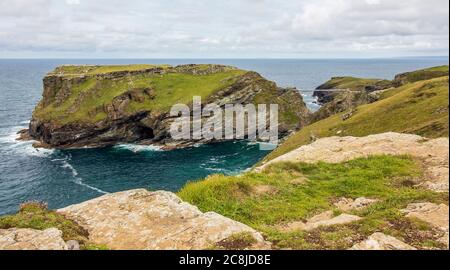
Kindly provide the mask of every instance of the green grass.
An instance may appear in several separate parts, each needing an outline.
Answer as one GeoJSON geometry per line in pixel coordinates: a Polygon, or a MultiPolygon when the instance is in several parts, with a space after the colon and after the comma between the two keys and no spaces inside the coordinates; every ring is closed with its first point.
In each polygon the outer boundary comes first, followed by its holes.
{"type": "Polygon", "coordinates": [[[275,150],[265,157],[263,161],[268,161],[291,151],[303,145],[311,143],[311,134],[318,138],[334,136],[355,136],[359,137],[386,132],[391,132],[410,133],[432,138],[441,137],[448,137],[448,126],[449,116],[448,111],[449,99],[448,76],[435,79],[417,82],[412,84],[408,84],[402,87],[387,91],[383,99],[375,103],[359,106],[356,113],[349,120],[343,121],[342,117],[345,113],[340,113],[305,127],[301,130],[290,137],[275,150]]]}
{"type": "MultiPolygon", "coordinates": [[[[437,203],[448,202],[448,194],[440,194],[411,187],[408,180],[420,177],[422,173],[419,165],[409,157],[377,156],[355,160],[340,164],[319,163],[315,164],[295,163],[276,163],[261,173],[250,172],[240,176],[229,177],[221,175],[211,176],[204,180],[187,184],[178,194],[184,200],[197,206],[203,211],[213,211],[246,224],[264,233],[269,241],[273,241],[277,248],[316,249],[350,248],[354,241],[344,242],[344,235],[358,235],[361,239],[377,231],[382,231],[402,238],[406,237],[402,227],[390,226],[390,222],[403,221],[416,226],[414,222],[404,219],[399,210],[414,202],[428,201],[437,203]],[[303,220],[327,210],[339,211],[332,205],[332,201],[341,197],[353,198],[366,197],[380,199],[381,202],[357,214],[365,219],[359,223],[346,226],[318,229],[310,233],[302,232],[284,233],[277,230],[275,225],[287,222],[303,220]],[[257,194],[257,186],[272,187],[267,194],[257,194]],[[293,184],[296,179],[307,180],[304,184],[293,184]]],[[[425,239],[434,243],[434,239],[425,239]]],[[[423,226],[424,231],[430,229],[423,226]]],[[[418,243],[423,243],[421,238],[418,243]]]]}
{"type": "MultiPolygon", "coordinates": [[[[205,75],[194,75],[182,73],[169,73],[162,75],[153,75],[145,74],[130,76],[112,80],[93,77],[88,78],[86,82],[72,86],[70,96],[65,98],[63,104],[56,104],[56,102],[44,107],[42,103],[38,105],[33,115],[39,119],[64,124],[76,122],[83,123],[94,123],[105,119],[107,116],[104,110],[105,105],[112,104],[114,98],[135,89],[150,89],[154,92],[152,97],[146,97],[144,101],[140,102],[132,101],[125,110],[131,114],[141,110],[145,110],[157,112],[166,111],[172,106],[178,103],[191,104],[193,96],[199,96],[205,98],[217,91],[233,84],[238,76],[245,74],[247,71],[230,69],[226,71],[205,75]]],[[[90,73],[118,71],[123,67],[99,67],[94,70],[86,71],[90,73]]],[[[68,72],[81,67],[75,66],[65,66],[68,72]]],[[[143,69],[141,65],[135,66],[127,66],[127,69],[143,69]]]]}
{"type": "Polygon", "coordinates": [[[27,228],[39,230],[43,230],[51,228],[56,228],[62,231],[64,241],[73,240],[79,241],[82,245],[87,242],[88,232],[74,222],[57,213],[54,211],[48,210],[45,204],[34,202],[30,203],[26,203],[21,206],[20,210],[17,214],[0,217],[0,229],[19,228],[27,228]]]}

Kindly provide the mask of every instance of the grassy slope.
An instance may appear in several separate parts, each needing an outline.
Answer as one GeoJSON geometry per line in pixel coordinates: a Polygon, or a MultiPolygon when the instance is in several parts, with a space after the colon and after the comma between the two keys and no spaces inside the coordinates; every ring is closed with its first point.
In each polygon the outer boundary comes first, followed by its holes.
{"type": "Polygon", "coordinates": [[[384,95],[385,98],[377,102],[358,107],[357,112],[349,119],[343,122],[342,117],[343,113],[332,116],[308,126],[293,135],[274,151],[267,156],[264,161],[270,160],[311,142],[311,134],[319,138],[323,137],[336,136],[338,131],[341,131],[339,136],[363,136],[391,131],[417,134],[428,137],[448,137],[448,123],[449,119],[448,110],[449,101],[448,76],[435,79],[408,84],[399,88],[387,91],[384,95]]]}
{"type": "MultiPolygon", "coordinates": [[[[187,104],[191,102],[193,96],[200,96],[205,97],[219,90],[232,84],[237,76],[242,75],[247,71],[239,70],[230,70],[224,72],[206,75],[193,75],[181,73],[170,73],[163,75],[143,75],[127,76],[120,79],[110,80],[100,80],[93,76],[83,83],[72,87],[70,96],[60,105],[51,104],[45,108],[38,106],[34,113],[35,118],[50,120],[63,124],[71,122],[96,122],[105,119],[106,115],[103,109],[104,105],[111,104],[114,98],[130,90],[142,88],[151,88],[154,92],[154,98],[147,98],[143,103],[132,102],[129,106],[127,110],[133,112],[143,109],[150,109],[156,111],[166,111],[173,105],[179,103],[187,104]]],[[[96,74],[127,70],[138,70],[153,67],[148,65],[134,65],[132,66],[105,66],[101,67],[79,66],[65,66],[58,69],[53,73],[61,73],[68,77],[74,74],[96,74]]]]}
{"type": "Polygon", "coordinates": [[[412,238],[405,233],[405,229],[424,231],[431,229],[422,223],[405,219],[399,211],[409,203],[420,201],[444,202],[448,200],[448,194],[440,194],[410,187],[407,180],[421,175],[420,166],[413,160],[407,157],[379,156],[355,160],[341,164],[332,164],[320,163],[312,165],[300,163],[280,163],[273,165],[262,173],[247,173],[240,176],[228,177],[220,175],[209,176],[205,181],[190,183],[178,193],[182,199],[197,206],[203,211],[214,211],[249,225],[263,232],[269,240],[274,242],[277,248],[312,249],[343,249],[351,247],[355,241],[362,240],[374,232],[381,231],[408,241],[417,246],[440,246],[431,238],[412,238]],[[285,233],[277,229],[275,225],[293,221],[300,221],[327,210],[334,210],[336,215],[340,212],[332,205],[332,201],[341,197],[359,198],[363,196],[380,199],[381,202],[365,210],[353,213],[365,218],[360,222],[349,225],[317,229],[311,232],[295,232],[285,233]],[[254,191],[263,186],[270,191],[260,195],[254,191]],[[306,182],[298,185],[298,180],[306,182]]]}

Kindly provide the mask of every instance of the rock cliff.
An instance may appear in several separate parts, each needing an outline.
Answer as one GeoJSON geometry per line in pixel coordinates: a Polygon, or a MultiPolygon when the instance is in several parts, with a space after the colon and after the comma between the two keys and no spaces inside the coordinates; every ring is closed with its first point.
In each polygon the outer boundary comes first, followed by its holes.
{"type": "MultiPolygon", "coordinates": [[[[120,142],[179,146],[193,143],[193,141],[173,141],[169,133],[170,125],[174,120],[169,113],[172,106],[179,103],[192,106],[192,96],[201,96],[203,105],[210,103],[224,104],[279,104],[279,133],[283,136],[306,125],[310,113],[297,90],[278,88],[276,84],[265,79],[257,73],[220,65],[197,65],[167,66],[131,65],[129,66],[65,66],[59,67],[45,77],[43,81],[44,85],[43,98],[34,111],[28,132],[23,132],[24,139],[28,136],[39,141],[41,146],[63,148],[67,147],[98,146],[110,145],[120,142]]],[[[205,143],[211,141],[201,140],[194,143],[205,143]]]]}

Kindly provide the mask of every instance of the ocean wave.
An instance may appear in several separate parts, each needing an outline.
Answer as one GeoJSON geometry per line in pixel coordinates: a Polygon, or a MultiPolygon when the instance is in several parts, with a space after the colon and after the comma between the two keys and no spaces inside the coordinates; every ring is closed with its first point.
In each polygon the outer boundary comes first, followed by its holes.
{"type": "Polygon", "coordinates": [[[20,136],[16,133],[25,127],[21,126],[16,126],[8,129],[7,131],[0,135],[0,142],[2,151],[13,154],[18,155],[26,156],[45,157],[51,156],[56,151],[53,149],[38,149],[33,147],[33,143],[36,141],[19,141],[16,139],[20,136]]]}
{"type": "Polygon", "coordinates": [[[71,158],[70,156],[66,156],[65,158],[61,159],[55,159],[51,161],[58,161],[56,162],[62,161],[61,169],[62,168],[67,169],[72,173],[73,178],[72,182],[79,185],[95,191],[102,194],[107,194],[109,193],[100,189],[87,184],[82,181],[84,180],[80,177],[79,176],[78,171],[68,162],[72,159],[71,158]]]}
{"type": "Polygon", "coordinates": [[[161,147],[160,147],[153,145],[146,145],[128,144],[120,144],[113,147],[116,149],[125,150],[127,150],[135,153],[142,152],[153,152],[162,151],[161,147]]]}

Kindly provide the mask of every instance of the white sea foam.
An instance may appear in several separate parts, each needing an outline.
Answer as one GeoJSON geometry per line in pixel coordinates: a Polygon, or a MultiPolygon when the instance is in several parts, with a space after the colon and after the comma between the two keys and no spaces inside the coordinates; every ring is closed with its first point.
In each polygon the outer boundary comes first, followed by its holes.
{"type": "Polygon", "coordinates": [[[128,144],[121,144],[117,145],[113,148],[119,149],[128,150],[135,153],[149,151],[149,152],[162,151],[161,147],[160,147],[153,145],[146,145],[128,144]]]}
{"type": "Polygon", "coordinates": [[[0,144],[2,144],[2,149],[3,151],[17,155],[28,156],[43,157],[47,157],[53,154],[56,151],[52,149],[37,149],[32,146],[35,141],[19,141],[16,139],[20,136],[16,133],[25,127],[21,126],[16,126],[8,129],[5,133],[0,135],[0,144]]]}
{"type": "Polygon", "coordinates": [[[71,171],[73,177],[73,181],[74,183],[90,189],[102,194],[107,194],[109,193],[102,190],[92,186],[85,183],[84,183],[82,178],[77,175],[79,175],[77,170],[69,163],[70,157],[70,156],[65,157],[67,158],[61,159],[55,159],[51,161],[62,161],[62,163],[61,167],[70,171],[71,171]]]}

